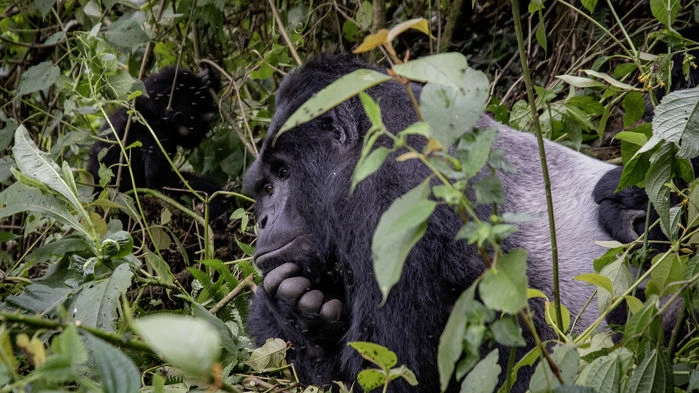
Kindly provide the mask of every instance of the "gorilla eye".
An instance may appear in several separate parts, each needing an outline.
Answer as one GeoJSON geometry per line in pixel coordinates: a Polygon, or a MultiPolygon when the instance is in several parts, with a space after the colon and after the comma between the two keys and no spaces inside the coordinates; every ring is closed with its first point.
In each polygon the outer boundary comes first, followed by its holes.
{"type": "Polygon", "coordinates": [[[278,172],[278,176],[282,179],[285,179],[289,177],[289,169],[286,167],[281,167],[278,172]]]}
{"type": "Polygon", "coordinates": [[[271,195],[273,194],[274,188],[271,184],[268,183],[263,186],[264,191],[271,195]]]}

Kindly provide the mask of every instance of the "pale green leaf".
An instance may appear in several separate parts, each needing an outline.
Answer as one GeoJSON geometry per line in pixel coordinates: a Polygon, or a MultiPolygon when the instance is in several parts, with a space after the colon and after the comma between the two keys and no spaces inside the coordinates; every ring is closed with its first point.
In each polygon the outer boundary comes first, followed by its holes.
{"type": "Polygon", "coordinates": [[[486,271],[479,286],[479,293],[484,304],[490,308],[506,312],[512,314],[517,313],[526,304],[527,286],[526,264],[527,258],[527,252],[523,249],[517,248],[502,256],[498,260],[496,266],[486,271]]]}
{"type": "MultiPolygon", "coordinates": [[[[679,147],[678,157],[683,158],[692,158],[699,155],[699,87],[675,91],[664,96],[660,104],[655,108],[655,112],[652,123],[653,125],[653,135],[654,139],[662,139],[673,143],[679,147]]],[[[646,147],[643,151],[650,150],[646,147]]]]}
{"type": "MultiPolygon", "coordinates": [[[[57,81],[61,70],[50,61],[46,61],[30,67],[26,71],[21,74],[18,92],[19,95],[24,95],[49,88],[57,81]]],[[[25,127],[19,126],[23,129],[25,127]]]]}
{"type": "Polygon", "coordinates": [[[394,352],[383,346],[369,342],[351,342],[347,344],[353,348],[365,359],[375,364],[381,368],[387,370],[395,366],[398,360],[397,356],[394,352]]]}
{"type": "Polygon", "coordinates": [[[440,377],[440,382],[441,390],[445,391],[449,383],[456,364],[462,353],[462,344],[465,331],[467,318],[466,312],[469,302],[473,301],[476,287],[472,286],[461,294],[454,305],[451,311],[445,327],[441,335],[438,350],[438,366],[440,377]]]}
{"type": "Polygon", "coordinates": [[[95,361],[95,368],[101,380],[103,389],[105,393],[137,393],[141,387],[141,377],[140,372],[131,359],[122,351],[110,344],[88,333],[84,332],[83,334],[88,344],[92,349],[95,361]]]}
{"type": "Polygon", "coordinates": [[[460,392],[463,393],[489,393],[494,392],[498,382],[498,378],[501,371],[501,368],[498,363],[499,354],[497,348],[489,353],[486,357],[479,361],[462,382],[460,392]]]}

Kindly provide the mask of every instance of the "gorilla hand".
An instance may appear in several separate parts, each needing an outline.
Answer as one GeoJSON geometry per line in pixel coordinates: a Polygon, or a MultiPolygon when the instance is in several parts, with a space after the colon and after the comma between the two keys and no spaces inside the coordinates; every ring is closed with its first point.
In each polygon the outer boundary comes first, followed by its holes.
{"type": "Polygon", "coordinates": [[[342,302],[337,299],[330,299],[326,301],[323,292],[317,289],[311,289],[311,283],[309,279],[299,275],[301,268],[296,264],[291,262],[287,262],[270,271],[265,277],[263,281],[263,288],[268,295],[279,300],[284,301],[293,306],[299,311],[312,314],[319,314],[322,319],[326,321],[331,322],[340,320],[342,313],[342,302]]]}

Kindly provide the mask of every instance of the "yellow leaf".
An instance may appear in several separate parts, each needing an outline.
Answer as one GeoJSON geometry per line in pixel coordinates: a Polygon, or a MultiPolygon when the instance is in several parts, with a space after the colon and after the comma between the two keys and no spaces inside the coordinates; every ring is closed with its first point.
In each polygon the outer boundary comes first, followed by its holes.
{"type": "Polygon", "coordinates": [[[365,37],[361,45],[352,52],[356,54],[366,52],[376,48],[383,44],[387,43],[388,31],[387,29],[381,29],[375,34],[371,34],[365,37]]]}
{"type": "Polygon", "coordinates": [[[396,160],[396,161],[401,162],[406,161],[412,159],[418,158],[420,156],[419,153],[415,152],[408,152],[399,156],[396,160]]]}
{"type": "Polygon", "coordinates": [[[45,349],[42,342],[35,336],[30,340],[26,334],[22,333],[17,336],[16,340],[17,346],[21,348],[24,353],[30,358],[35,368],[38,367],[45,361],[46,357],[45,349]]]}
{"type": "Polygon", "coordinates": [[[441,146],[436,138],[430,138],[424,150],[424,155],[428,156],[433,152],[441,150],[441,146]]]}
{"type": "Polygon", "coordinates": [[[412,29],[417,30],[431,37],[427,20],[423,18],[416,18],[401,23],[393,27],[388,33],[387,41],[390,42],[399,35],[408,29],[412,29]]]}

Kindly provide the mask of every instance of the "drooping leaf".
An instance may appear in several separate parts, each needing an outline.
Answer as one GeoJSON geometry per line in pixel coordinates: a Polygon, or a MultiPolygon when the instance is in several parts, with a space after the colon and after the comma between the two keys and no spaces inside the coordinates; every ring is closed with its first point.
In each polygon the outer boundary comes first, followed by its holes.
{"type": "Polygon", "coordinates": [[[475,294],[475,286],[472,286],[459,296],[451,311],[445,327],[441,335],[438,350],[438,367],[440,375],[440,381],[441,391],[445,391],[450,381],[455,368],[455,365],[462,353],[462,344],[466,326],[466,310],[470,301],[473,301],[475,294]]]}
{"type": "Polygon", "coordinates": [[[320,91],[298,108],[285,122],[275,136],[276,139],[282,134],[292,128],[298,126],[315,118],[328,111],[344,101],[358,94],[359,92],[391,79],[391,77],[378,71],[366,69],[359,69],[343,76],[320,91]]]}
{"type": "Polygon", "coordinates": [[[374,272],[385,302],[391,288],[400,278],[405,260],[412,247],[421,239],[427,229],[427,221],[436,207],[436,203],[428,199],[430,192],[429,178],[407,193],[393,202],[380,219],[372,239],[372,254],[374,262],[374,272]]]}
{"type": "Polygon", "coordinates": [[[387,41],[390,42],[405,31],[409,29],[420,31],[426,35],[431,36],[428,21],[423,18],[414,18],[416,19],[411,19],[394,26],[389,31],[387,37],[387,41]]]}
{"type": "Polygon", "coordinates": [[[388,35],[389,33],[387,29],[381,29],[376,33],[367,35],[360,46],[353,50],[353,53],[357,54],[366,52],[374,49],[380,46],[390,42],[388,39],[388,35]]]}

